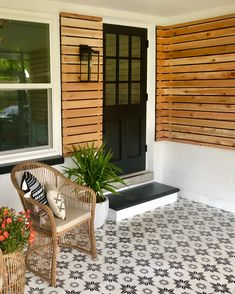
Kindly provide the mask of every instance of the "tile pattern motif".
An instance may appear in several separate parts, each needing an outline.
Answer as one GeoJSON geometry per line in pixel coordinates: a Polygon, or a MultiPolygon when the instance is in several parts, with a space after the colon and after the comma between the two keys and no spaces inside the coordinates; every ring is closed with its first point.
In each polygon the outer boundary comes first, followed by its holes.
{"type": "Polygon", "coordinates": [[[174,204],[165,206],[119,222],[108,221],[104,227],[96,232],[98,255],[98,260],[92,260],[88,255],[66,248],[61,249],[58,261],[57,282],[57,288],[52,288],[45,282],[31,273],[27,273],[26,293],[31,294],[84,294],[88,293],[93,294],[99,293],[106,294],[209,294],[226,293],[235,294],[235,215],[231,213],[181,198],[174,204]]]}

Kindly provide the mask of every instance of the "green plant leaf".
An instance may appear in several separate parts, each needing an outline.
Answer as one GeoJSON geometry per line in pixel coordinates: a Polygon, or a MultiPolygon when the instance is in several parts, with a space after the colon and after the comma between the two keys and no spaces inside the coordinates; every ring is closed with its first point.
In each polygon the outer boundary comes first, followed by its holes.
{"type": "Polygon", "coordinates": [[[119,175],[122,171],[120,168],[111,163],[112,153],[110,150],[107,153],[105,150],[105,144],[102,144],[99,148],[95,148],[94,143],[91,145],[87,144],[86,146],[82,146],[78,147],[72,146],[72,150],[68,151],[72,152],[72,160],[75,167],[64,167],[64,174],[77,183],[81,185],[85,185],[89,187],[95,191],[97,196],[97,202],[102,202],[105,198],[104,191],[108,191],[115,194],[117,193],[114,183],[120,183],[124,185],[126,184],[119,175]]]}

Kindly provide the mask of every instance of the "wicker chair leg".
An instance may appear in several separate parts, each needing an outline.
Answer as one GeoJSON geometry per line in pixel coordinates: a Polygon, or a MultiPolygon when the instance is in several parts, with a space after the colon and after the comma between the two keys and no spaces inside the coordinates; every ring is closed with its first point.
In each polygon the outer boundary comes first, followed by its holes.
{"type": "Polygon", "coordinates": [[[45,242],[43,242],[44,245],[38,243],[33,245],[29,246],[28,247],[25,259],[26,267],[28,270],[32,272],[36,275],[47,281],[54,287],[56,286],[56,278],[57,260],[58,246],[57,241],[57,237],[52,237],[48,244],[48,240],[47,238],[45,242]],[[42,249],[48,253],[44,253],[42,256],[40,255],[41,251],[42,249]],[[46,260],[45,258],[45,254],[47,254],[46,260]],[[45,265],[45,267],[42,266],[45,265]]]}
{"type": "Polygon", "coordinates": [[[54,287],[56,286],[56,277],[57,261],[57,257],[58,247],[57,238],[53,238],[52,245],[52,257],[51,274],[51,286],[54,287]]]}
{"type": "Polygon", "coordinates": [[[25,265],[27,270],[32,271],[32,268],[30,262],[30,258],[32,253],[32,249],[33,245],[29,245],[28,244],[26,253],[25,258],[25,265]]]}
{"type": "Polygon", "coordinates": [[[89,221],[89,236],[91,248],[91,254],[93,259],[96,259],[97,257],[96,246],[96,242],[94,228],[94,223],[93,221],[89,221]]]}

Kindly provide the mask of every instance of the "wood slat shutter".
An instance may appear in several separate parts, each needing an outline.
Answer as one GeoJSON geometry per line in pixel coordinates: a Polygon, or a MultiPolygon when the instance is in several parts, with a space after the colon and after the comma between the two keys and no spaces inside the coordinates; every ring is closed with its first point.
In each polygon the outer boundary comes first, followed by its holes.
{"type": "Polygon", "coordinates": [[[189,143],[233,149],[235,148],[235,14],[226,16],[193,22],[165,27],[157,27],[156,31],[157,49],[157,78],[156,101],[156,139],[189,143]]]}
{"type": "Polygon", "coordinates": [[[61,71],[62,93],[62,114],[63,148],[64,156],[69,155],[69,149],[74,145],[83,145],[90,142],[94,142],[98,146],[102,141],[102,120],[103,88],[102,80],[103,48],[103,18],[69,13],[60,13],[60,20],[61,50],[61,71]],[[79,44],[91,46],[93,50],[99,51],[100,56],[99,61],[99,82],[80,82],[80,64],[79,44]]]}

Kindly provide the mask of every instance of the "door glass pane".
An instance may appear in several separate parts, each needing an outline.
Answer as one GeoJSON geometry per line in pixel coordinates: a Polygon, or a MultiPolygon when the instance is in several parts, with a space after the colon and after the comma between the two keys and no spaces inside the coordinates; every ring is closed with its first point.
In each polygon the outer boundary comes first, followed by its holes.
{"type": "Polygon", "coordinates": [[[132,78],[132,81],[140,81],[140,60],[132,60],[132,70],[131,74],[132,78]]]}
{"type": "Polygon", "coordinates": [[[0,91],[0,98],[0,151],[7,151],[11,150],[42,146],[49,146],[48,129],[48,91],[46,90],[18,90],[0,91]]]}
{"type": "Polygon", "coordinates": [[[132,83],[131,88],[131,104],[136,104],[140,103],[140,83],[132,83]]]}
{"type": "Polygon", "coordinates": [[[106,59],[106,81],[115,81],[116,79],[116,60],[114,59],[106,59]]]}
{"type": "Polygon", "coordinates": [[[20,21],[4,19],[0,19],[0,83],[50,83],[50,58],[49,35],[49,24],[45,24],[32,22],[20,21]]]}
{"type": "Polygon", "coordinates": [[[105,99],[106,105],[116,105],[116,84],[106,84],[106,95],[105,99]]]}
{"type": "Polygon", "coordinates": [[[141,57],[141,37],[136,36],[132,36],[132,57],[139,58],[141,57]]]}
{"type": "Polygon", "coordinates": [[[119,60],[119,81],[128,81],[128,60],[119,60]]]}
{"type": "Polygon", "coordinates": [[[120,83],[119,86],[119,104],[128,104],[128,83],[120,83]]]}
{"type": "Polygon", "coordinates": [[[126,35],[120,35],[119,38],[119,56],[122,57],[128,57],[129,55],[129,37],[126,35]]]}
{"type": "Polygon", "coordinates": [[[111,57],[117,56],[116,55],[116,35],[114,34],[106,34],[106,56],[111,57]]]}

